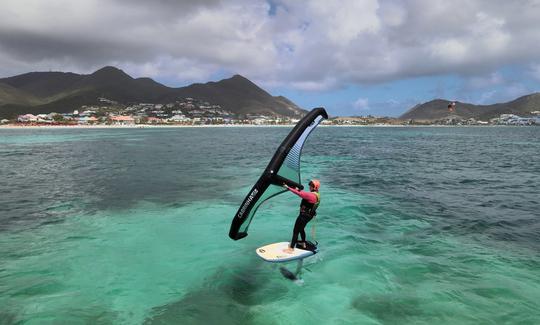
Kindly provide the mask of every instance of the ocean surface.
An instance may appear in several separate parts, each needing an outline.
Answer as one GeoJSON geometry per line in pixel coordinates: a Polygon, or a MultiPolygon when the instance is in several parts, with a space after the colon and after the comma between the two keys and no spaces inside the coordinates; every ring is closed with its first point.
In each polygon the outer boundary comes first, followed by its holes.
{"type": "MultiPolygon", "coordinates": [[[[318,127],[307,141],[302,158],[302,180],[320,178],[322,202],[316,219],[305,228],[309,235],[313,224],[321,252],[305,260],[299,282],[283,278],[278,265],[264,262],[254,254],[257,246],[290,239],[300,200],[289,192],[267,201],[256,214],[247,238],[236,242],[228,238],[229,225],[236,210],[290,128],[282,127],[232,128],[81,129],[0,129],[0,324],[540,324],[540,127],[318,127]]],[[[294,271],[296,261],[284,266],[294,271]]]]}

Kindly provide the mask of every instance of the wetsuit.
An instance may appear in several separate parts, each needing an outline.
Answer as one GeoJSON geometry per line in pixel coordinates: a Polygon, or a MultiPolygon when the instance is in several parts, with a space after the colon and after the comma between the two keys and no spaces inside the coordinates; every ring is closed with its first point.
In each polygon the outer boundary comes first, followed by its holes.
{"type": "Polygon", "coordinates": [[[300,212],[297,218],[294,226],[292,239],[290,243],[290,247],[295,248],[298,241],[298,235],[300,234],[301,238],[301,242],[305,242],[306,238],[305,230],[304,229],[308,222],[311,221],[316,214],[316,210],[319,204],[320,200],[320,196],[318,192],[307,192],[295,189],[288,187],[289,190],[302,198],[300,206],[300,212]]]}

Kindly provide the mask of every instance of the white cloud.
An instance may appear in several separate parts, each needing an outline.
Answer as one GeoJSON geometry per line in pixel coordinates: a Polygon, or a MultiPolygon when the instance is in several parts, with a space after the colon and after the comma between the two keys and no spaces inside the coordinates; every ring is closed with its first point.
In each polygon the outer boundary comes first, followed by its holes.
{"type": "MultiPolygon", "coordinates": [[[[320,34],[333,44],[339,46],[343,46],[356,39],[363,33],[375,33],[380,27],[380,23],[376,13],[379,3],[375,0],[365,0],[361,1],[355,0],[331,1],[323,0],[315,0],[300,4],[309,15],[305,19],[310,21],[315,31],[320,34]]],[[[300,2],[294,1],[298,4],[300,2]]],[[[298,8],[299,11],[303,9],[298,8]]]]}
{"type": "Polygon", "coordinates": [[[434,42],[431,46],[431,53],[435,60],[440,60],[441,62],[452,63],[459,63],[466,59],[469,50],[468,45],[464,42],[460,40],[456,39],[445,39],[443,40],[434,42]]]}
{"type": "Polygon", "coordinates": [[[382,25],[385,25],[389,27],[398,27],[402,25],[406,22],[407,15],[407,11],[403,6],[396,2],[387,1],[385,2],[381,2],[378,10],[378,14],[380,18],[382,25]]]}
{"type": "Polygon", "coordinates": [[[361,111],[369,110],[369,102],[368,98],[359,98],[353,103],[353,107],[357,110],[363,110],[361,111]]]}
{"type": "Polygon", "coordinates": [[[311,91],[323,91],[329,89],[335,88],[336,84],[336,80],[331,78],[330,78],[318,81],[304,81],[292,82],[291,85],[295,88],[302,90],[311,91]]]}
{"type": "Polygon", "coordinates": [[[208,80],[218,68],[218,65],[206,64],[187,59],[176,59],[169,56],[164,57],[160,57],[153,61],[142,64],[124,64],[124,68],[130,71],[134,77],[149,77],[155,79],[177,80],[187,83],[198,82],[202,80],[208,80]]]}
{"type": "MultiPolygon", "coordinates": [[[[422,76],[431,76],[452,73],[469,77],[478,76],[477,84],[495,82],[481,80],[485,74],[506,65],[535,62],[540,55],[540,19],[540,5],[538,1],[498,2],[487,0],[471,0],[445,1],[441,0],[387,1],[375,0],[313,1],[275,0],[275,12],[269,15],[270,5],[264,0],[208,1],[191,1],[61,0],[3,0],[0,4],[0,77],[29,71],[53,69],[78,72],[90,72],[105,65],[114,64],[136,76],[149,75],[179,80],[202,81],[218,72],[240,73],[265,85],[284,85],[304,90],[318,91],[338,88],[351,83],[366,84],[422,76]]],[[[532,66],[532,73],[540,74],[538,66],[532,66]]]]}

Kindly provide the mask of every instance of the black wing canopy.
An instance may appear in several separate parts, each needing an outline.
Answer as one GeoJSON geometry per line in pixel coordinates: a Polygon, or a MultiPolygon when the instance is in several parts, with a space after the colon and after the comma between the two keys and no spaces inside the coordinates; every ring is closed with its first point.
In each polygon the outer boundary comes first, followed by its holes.
{"type": "Polygon", "coordinates": [[[271,198],[286,191],[282,186],[284,183],[292,187],[296,187],[302,189],[300,174],[300,157],[303,146],[308,136],[317,126],[323,119],[327,119],[328,115],[324,108],[315,108],[300,120],[293,129],[283,141],[277,150],[263,173],[243,201],[232,222],[229,234],[230,238],[236,240],[246,237],[248,228],[255,213],[258,208],[262,203],[271,198]]]}

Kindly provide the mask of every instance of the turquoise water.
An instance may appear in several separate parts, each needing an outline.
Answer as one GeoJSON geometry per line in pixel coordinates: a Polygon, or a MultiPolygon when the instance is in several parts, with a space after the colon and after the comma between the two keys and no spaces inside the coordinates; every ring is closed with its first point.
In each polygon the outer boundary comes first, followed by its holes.
{"type": "MultiPolygon", "coordinates": [[[[237,242],[228,239],[229,226],[234,213],[289,128],[53,129],[0,130],[0,324],[292,324],[302,322],[318,324],[480,324],[501,323],[538,324],[540,320],[540,128],[499,127],[473,128],[353,128],[319,127],[308,140],[302,160],[304,183],[310,176],[322,179],[322,202],[315,225],[321,253],[305,260],[302,281],[292,282],[280,275],[279,266],[263,262],[254,253],[256,246],[289,239],[300,201],[291,194],[278,196],[261,207],[250,228],[249,237],[237,242]]],[[[286,265],[294,271],[295,262],[286,265]]]]}

